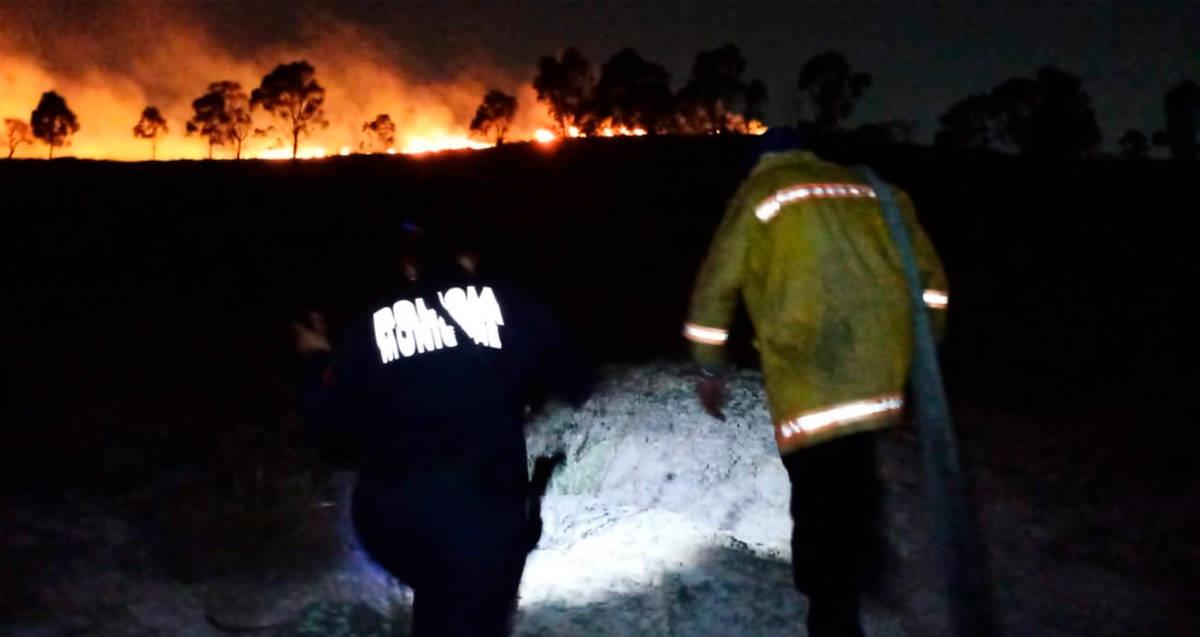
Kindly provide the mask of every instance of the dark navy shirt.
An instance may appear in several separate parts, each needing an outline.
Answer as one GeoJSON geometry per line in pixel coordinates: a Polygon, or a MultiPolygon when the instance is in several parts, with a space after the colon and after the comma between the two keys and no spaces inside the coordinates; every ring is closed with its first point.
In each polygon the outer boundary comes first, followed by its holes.
{"type": "Polygon", "coordinates": [[[486,480],[526,475],[526,455],[523,429],[526,407],[544,397],[556,397],[577,404],[583,402],[591,390],[591,373],[545,307],[527,292],[506,282],[460,273],[406,284],[351,323],[332,358],[319,354],[308,359],[302,390],[302,414],[310,431],[325,447],[362,450],[363,474],[376,477],[441,474],[486,480]]]}

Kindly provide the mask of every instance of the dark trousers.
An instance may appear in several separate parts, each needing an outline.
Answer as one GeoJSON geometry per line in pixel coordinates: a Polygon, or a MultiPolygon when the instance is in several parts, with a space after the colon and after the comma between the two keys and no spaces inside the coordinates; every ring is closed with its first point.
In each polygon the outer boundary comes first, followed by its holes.
{"type": "Polygon", "coordinates": [[[417,477],[400,483],[361,479],[354,497],[353,516],[359,540],[372,559],[414,590],[412,637],[498,637],[509,634],[528,547],[525,495],[476,489],[464,484],[449,484],[417,477]]]}
{"type": "Polygon", "coordinates": [[[797,589],[809,598],[809,637],[859,637],[863,634],[859,617],[860,592],[875,585],[883,569],[886,547],[881,524],[881,490],[876,463],[874,433],[864,433],[844,437],[793,452],[783,458],[791,483],[791,514],[794,522],[792,540],[794,581],[797,589]]]}

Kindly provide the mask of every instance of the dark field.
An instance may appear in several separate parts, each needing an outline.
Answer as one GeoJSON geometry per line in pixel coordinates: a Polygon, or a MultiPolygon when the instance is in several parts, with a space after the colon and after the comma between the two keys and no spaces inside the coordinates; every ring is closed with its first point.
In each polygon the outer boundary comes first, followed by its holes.
{"type": "MultiPolygon", "coordinates": [[[[462,228],[483,249],[485,266],[514,275],[543,293],[600,362],[631,363],[686,355],[679,331],[694,274],[726,202],[745,168],[752,139],[729,137],[576,141],[554,148],[523,145],[421,158],[353,157],[301,162],[177,162],[126,164],[64,160],[0,162],[5,329],[0,330],[8,368],[0,446],[0,493],[14,501],[54,502],[65,493],[139,494],[126,500],[163,563],[185,578],[248,554],[248,524],[284,524],[268,514],[314,496],[323,475],[293,431],[289,322],[306,307],[327,310],[337,326],[397,277],[394,242],[401,221],[418,220],[462,228]]],[[[1083,528],[1078,546],[1103,546],[1113,536],[1132,537],[1134,574],[1158,572],[1152,585],[1195,601],[1197,511],[1156,508],[1156,492],[1194,492],[1199,475],[1194,450],[1194,311],[1186,308],[1200,270],[1193,247],[1200,223],[1190,182],[1197,168],[1183,163],[1106,161],[1039,163],[992,155],[941,156],[925,148],[838,146],[819,150],[829,159],[871,163],[884,177],[909,191],[948,268],[953,298],[944,361],[952,399],[979,424],[991,410],[1028,414],[1038,424],[1013,431],[965,429],[962,433],[972,463],[1010,462],[1050,506],[1082,509],[1112,493],[1103,521],[1083,528]]],[[[0,568],[0,612],[26,612],[34,601],[22,578],[36,570],[26,558],[10,554],[0,568]]],[[[753,364],[743,321],[738,347],[745,364],[753,364]]]]}
{"type": "MultiPolygon", "coordinates": [[[[427,158],[355,157],[303,162],[172,162],[139,164],[17,161],[0,165],[4,188],[4,254],[11,326],[4,337],[24,371],[53,374],[144,360],[171,372],[230,367],[277,352],[291,312],[317,306],[344,317],[396,274],[393,239],[404,220],[436,221],[462,229],[487,252],[486,264],[517,276],[549,296],[577,333],[602,359],[635,360],[683,353],[678,330],[697,263],[745,164],[750,140],[732,137],[577,141],[556,149],[520,144],[485,152],[448,153],[427,158]]],[[[1191,243],[1200,224],[1186,181],[1195,168],[1180,163],[1107,161],[1037,163],[991,155],[944,157],[922,147],[836,147],[821,154],[844,162],[870,162],[888,179],[910,191],[946,262],[954,290],[953,329],[946,353],[951,384],[1006,401],[1018,394],[1058,402],[1063,398],[1169,396],[1189,384],[1182,329],[1190,322],[1182,303],[1200,268],[1191,257],[1191,243]]]]}

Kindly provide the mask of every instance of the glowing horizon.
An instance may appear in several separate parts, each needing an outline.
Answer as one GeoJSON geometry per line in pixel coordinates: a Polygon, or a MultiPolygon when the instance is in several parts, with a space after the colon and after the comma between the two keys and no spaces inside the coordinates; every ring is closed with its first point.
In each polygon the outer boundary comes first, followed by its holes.
{"type": "MultiPolygon", "coordinates": [[[[0,118],[28,122],[44,91],[56,91],[78,117],[80,128],[64,146],[54,148],[54,157],[122,161],[235,158],[237,150],[232,144],[212,146],[202,136],[185,134],[187,121],[194,115],[192,103],[216,81],[235,81],[249,94],[276,65],[302,59],[315,66],[317,80],[326,90],[324,109],[329,125],[301,133],[296,158],[309,158],[366,153],[419,155],[447,150],[491,148],[495,141],[472,134],[468,126],[486,91],[497,88],[516,96],[518,109],[505,140],[551,143],[562,137],[584,137],[579,128],[571,125],[563,136],[543,103],[537,101],[531,77],[517,78],[484,61],[437,80],[417,80],[397,60],[396,43],[368,28],[330,21],[313,25],[313,35],[300,47],[263,44],[251,53],[235,55],[199,25],[170,14],[156,14],[131,4],[125,10],[150,12],[129,24],[149,23],[156,37],[138,40],[141,49],[135,59],[98,63],[98,52],[128,49],[130,38],[142,38],[145,30],[120,29],[86,34],[59,34],[53,47],[39,57],[13,35],[0,28],[0,118]],[[134,137],[133,128],[144,108],[156,106],[167,121],[167,133],[153,141],[134,137]],[[379,141],[363,130],[365,124],[386,113],[395,124],[395,139],[379,141]]],[[[251,135],[241,144],[242,159],[292,159],[291,127],[260,109],[252,110],[251,135]]],[[[645,135],[648,131],[601,122],[591,136],[645,135]]],[[[49,147],[37,141],[18,146],[14,158],[48,158],[49,147]]]]}

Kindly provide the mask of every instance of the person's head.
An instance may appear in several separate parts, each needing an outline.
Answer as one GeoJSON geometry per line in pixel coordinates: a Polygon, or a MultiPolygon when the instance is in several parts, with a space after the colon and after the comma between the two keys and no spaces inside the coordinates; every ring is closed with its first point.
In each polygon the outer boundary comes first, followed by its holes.
{"type": "Polygon", "coordinates": [[[404,277],[411,282],[423,278],[439,278],[466,273],[475,273],[477,266],[477,254],[464,244],[452,240],[447,232],[435,227],[425,226],[412,222],[402,222],[401,229],[399,251],[404,277]]]}
{"type": "Polygon", "coordinates": [[[743,174],[749,174],[762,158],[767,154],[787,152],[803,149],[808,146],[807,141],[802,133],[791,127],[785,126],[774,126],[758,137],[749,155],[746,159],[743,174]]]}
{"type": "Polygon", "coordinates": [[[803,149],[807,146],[804,136],[797,130],[789,126],[773,126],[758,138],[757,155],[761,156],[770,153],[786,152],[803,149]]]}

